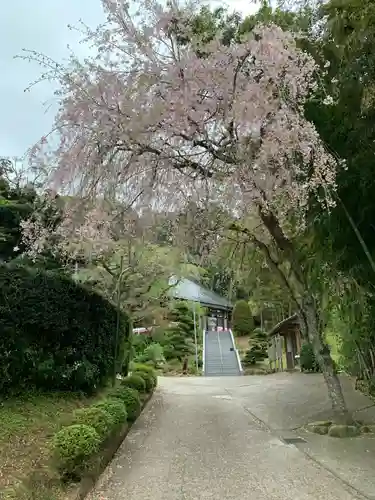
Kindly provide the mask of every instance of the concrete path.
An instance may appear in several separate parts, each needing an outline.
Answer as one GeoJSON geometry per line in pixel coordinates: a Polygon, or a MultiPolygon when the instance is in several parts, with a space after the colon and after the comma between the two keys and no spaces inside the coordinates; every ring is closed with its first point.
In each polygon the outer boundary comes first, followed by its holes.
{"type": "Polygon", "coordinates": [[[152,400],[131,430],[116,457],[99,482],[89,500],[229,500],[233,499],[266,500],[336,500],[375,499],[375,481],[372,474],[375,469],[375,447],[366,454],[368,442],[356,437],[356,451],[351,458],[349,444],[355,441],[307,435],[302,436],[307,442],[295,446],[286,444],[282,439],[302,435],[293,430],[305,418],[304,397],[308,399],[309,383],[312,394],[319,393],[323,398],[321,380],[297,375],[280,374],[273,376],[194,378],[161,378],[159,387],[152,400]],[[345,465],[338,466],[342,452],[345,465]],[[291,411],[286,411],[288,398],[291,411]]]}

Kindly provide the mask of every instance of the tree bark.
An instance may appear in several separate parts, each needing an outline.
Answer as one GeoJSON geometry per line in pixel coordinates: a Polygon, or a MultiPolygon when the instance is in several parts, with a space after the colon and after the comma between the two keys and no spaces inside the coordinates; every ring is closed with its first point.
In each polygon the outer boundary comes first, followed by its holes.
{"type": "Polygon", "coordinates": [[[276,216],[270,211],[264,211],[260,206],[259,214],[263,222],[286,261],[290,264],[292,273],[291,280],[285,275],[285,281],[287,281],[290,289],[296,288],[296,293],[291,296],[300,303],[299,313],[302,333],[306,340],[309,340],[312,345],[316,359],[321,369],[328,390],[328,394],[331,402],[335,423],[349,424],[353,422],[352,416],[348,410],[342,390],[341,384],[335,369],[333,363],[328,346],[323,339],[322,323],[318,313],[315,300],[313,296],[309,291],[308,282],[296,250],[292,241],[287,237],[282,229],[276,216]]]}
{"type": "Polygon", "coordinates": [[[311,343],[325,381],[332,406],[334,422],[338,423],[349,424],[353,422],[352,416],[348,410],[344,398],[340,381],[335,370],[329,349],[323,338],[322,322],[317,310],[315,298],[309,291],[308,277],[299,258],[298,253],[292,240],[287,237],[274,213],[259,206],[259,215],[265,227],[271,236],[279,251],[280,257],[276,262],[272,257],[269,247],[258,239],[246,228],[242,228],[235,224],[230,225],[230,229],[248,235],[250,241],[257,245],[266,257],[270,267],[276,271],[283,284],[288,291],[297,309],[300,320],[301,331],[303,338],[311,343]],[[288,262],[290,266],[290,271],[287,276],[281,266],[282,262],[288,262]]]}
{"type": "Polygon", "coordinates": [[[320,326],[319,316],[316,309],[314,298],[305,295],[303,305],[303,309],[305,313],[305,325],[301,322],[303,336],[310,342],[313,348],[316,359],[321,369],[327,388],[333,411],[333,416],[335,423],[349,425],[353,423],[353,418],[347,407],[344,397],[341,384],[333,363],[329,348],[323,338],[320,326]]]}

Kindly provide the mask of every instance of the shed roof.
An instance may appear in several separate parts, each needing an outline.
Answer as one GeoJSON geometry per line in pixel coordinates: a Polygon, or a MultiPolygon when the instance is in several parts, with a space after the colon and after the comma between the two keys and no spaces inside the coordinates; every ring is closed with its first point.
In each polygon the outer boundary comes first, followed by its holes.
{"type": "Polygon", "coordinates": [[[206,307],[212,307],[223,310],[230,310],[233,306],[229,300],[212,291],[209,290],[191,279],[184,278],[179,280],[174,287],[170,289],[170,297],[197,302],[206,307]]]}
{"type": "Polygon", "coordinates": [[[278,334],[283,335],[293,329],[300,326],[298,314],[294,314],[278,323],[268,334],[269,337],[272,337],[278,334]]]}

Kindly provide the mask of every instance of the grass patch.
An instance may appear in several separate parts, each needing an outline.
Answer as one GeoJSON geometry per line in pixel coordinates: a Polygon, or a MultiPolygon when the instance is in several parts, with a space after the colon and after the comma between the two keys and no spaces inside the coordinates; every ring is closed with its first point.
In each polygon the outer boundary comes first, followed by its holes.
{"type": "Polygon", "coordinates": [[[16,398],[0,401],[0,448],[1,452],[0,471],[0,499],[5,500],[34,500],[53,500],[61,498],[61,491],[57,475],[49,466],[50,458],[50,441],[56,431],[71,421],[73,410],[88,406],[95,400],[103,397],[103,393],[93,398],[88,398],[79,394],[65,393],[53,393],[51,394],[31,394],[16,398]]]}

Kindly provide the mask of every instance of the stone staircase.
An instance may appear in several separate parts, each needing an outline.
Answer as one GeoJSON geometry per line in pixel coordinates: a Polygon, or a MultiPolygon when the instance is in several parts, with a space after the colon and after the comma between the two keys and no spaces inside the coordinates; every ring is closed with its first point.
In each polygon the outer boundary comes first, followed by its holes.
{"type": "Polygon", "coordinates": [[[236,352],[236,348],[230,331],[222,331],[218,332],[214,331],[207,331],[204,333],[205,337],[205,354],[204,375],[207,376],[237,376],[242,374],[241,367],[236,352]]]}

